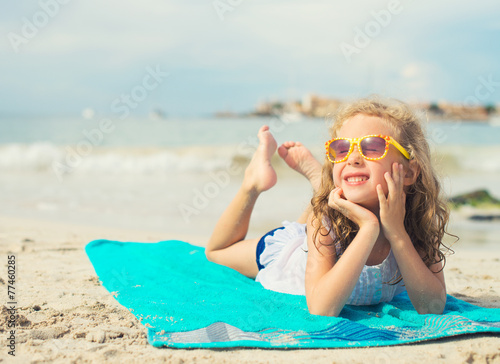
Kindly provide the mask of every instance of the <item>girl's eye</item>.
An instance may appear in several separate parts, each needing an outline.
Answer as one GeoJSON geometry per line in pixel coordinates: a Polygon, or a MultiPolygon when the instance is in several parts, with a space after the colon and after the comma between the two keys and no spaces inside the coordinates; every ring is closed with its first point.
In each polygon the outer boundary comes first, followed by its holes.
{"type": "Polygon", "coordinates": [[[341,159],[347,155],[349,151],[350,147],[350,142],[345,140],[335,140],[330,146],[330,148],[333,153],[332,153],[335,157],[335,159],[341,159]]]}
{"type": "Polygon", "coordinates": [[[365,155],[373,157],[378,156],[384,153],[385,149],[385,140],[381,138],[375,137],[371,138],[367,138],[363,140],[361,144],[363,152],[365,155]]]}
{"type": "Polygon", "coordinates": [[[339,149],[335,150],[335,155],[338,157],[344,157],[348,154],[349,150],[349,148],[342,148],[344,149],[339,149]]]}

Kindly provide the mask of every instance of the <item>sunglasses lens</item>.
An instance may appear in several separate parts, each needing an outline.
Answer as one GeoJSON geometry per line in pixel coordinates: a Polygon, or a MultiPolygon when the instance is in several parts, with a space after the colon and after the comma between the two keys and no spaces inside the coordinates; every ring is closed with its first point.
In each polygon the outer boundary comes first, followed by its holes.
{"type": "Polygon", "coordinates": [[[338,139],[340,140],[335,140],[330,144],[329,151],[329,155],[331,160],[334,161],[339,161],[343,159],[347,156],[348,153],[350,148],[350,143],[348,140],[338,139]]]}
{"type": "Polygon", "coordinates": [[[371,137],[363,139],[360,143],[360,145],[363,155],[368,158],[378,158],[384,155],[386,146],[386,140],[380,137],[371,137]]]}

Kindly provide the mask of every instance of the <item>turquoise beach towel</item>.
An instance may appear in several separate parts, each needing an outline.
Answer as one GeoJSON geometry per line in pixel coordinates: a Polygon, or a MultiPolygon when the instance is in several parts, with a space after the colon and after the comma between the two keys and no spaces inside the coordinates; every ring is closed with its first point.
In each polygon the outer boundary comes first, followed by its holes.
{"type": "Polygon", "coordinates": [[[464,334],[479,333],[500,333],[500,309],[481,308],[449,296],[444,315],[420,315],[414,310],[406,293],[402,293],[391,302],[370,306],[345,306],[338,318],[311,315],[308,311],[305,297],[274,292],[265,289],[258,283],[229,268],[209,262],[205,259],[204,248],[173,240],[156,243],[127,243],[97,239],[86,246],[86,252],[105,288],[124,306],[128,309],[148,328],[148,342],[155,347],[196,348],[251,347],[270,348],[321,348],[382,346],[416,342],[464,334]]]}

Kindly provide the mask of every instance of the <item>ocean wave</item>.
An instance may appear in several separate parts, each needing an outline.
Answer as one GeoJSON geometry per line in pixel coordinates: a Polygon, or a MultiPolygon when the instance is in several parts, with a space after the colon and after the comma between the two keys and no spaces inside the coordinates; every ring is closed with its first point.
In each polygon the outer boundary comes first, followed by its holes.
{"type": "Polygon", "coordinates": [[[500,146],[479,146],[469,145],[461,146],[457,145],[455,146],[448,146],[436,148],[433,152],[433,155],[437,168],[447,174],[483,172],[492,173],[500,173],[500,158],[498,157],[500,152],[500,146]]]}
{"type": "MultiPolygon", "coordinates": [[[[243,169],[249,162],[252,155],[255,150],[255,146],[226,145],[222,146],[195,146],[171,148],[150,147],[105,147],[61,146],[44,142],[28,144],[9,144],[0,146],[0,171],[12,173],[35,173],[54,172],[64,174],[95,173],[118,174],[169,174],[177,172],[193,172],[202,173],[226,169],[243,169]]],[[[437,169],[446,174],[475,172],[500,173],[500,146],[447,146],[433,149],[433,154],[437,169]]],[[[287,167],[277,155],[273,160],[273,164],[279,170],[287,167]]],[[[322,150],[313,150],[313,154],[321,158],[322,150]]]]}
{"type": "Polygon", "coordinates": [[[12,173],[34,173],[54,172],[62,174],[96,173],[119,174],[168,174],[174,172],[207,172],[247,165],[249,159],[248,153],[243,153],[236,147],[215,147],[211,146],[201,147],[159,148],[121,147],[116,148],[102,147],[87,148],[80,146],[59,146],[49,143],[35,143],[31,144],[11,144],[0,146],[0,171],[12,173]]]}

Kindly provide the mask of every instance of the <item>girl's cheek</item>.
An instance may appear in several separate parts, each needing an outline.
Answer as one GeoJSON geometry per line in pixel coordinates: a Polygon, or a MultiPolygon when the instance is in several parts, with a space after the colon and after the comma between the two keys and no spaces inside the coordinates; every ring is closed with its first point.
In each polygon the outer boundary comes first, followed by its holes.
{"type": "Polygon", "coordinates": [[[340,172],[336,172],[336,170],[337,169],[333,168],[332,173],[333,182],[336,187],[339,186],[337,182],[339,179],[340,178],[339,175],[340,172]]]}
{"type": "MultiPolygon", "coordinates": [[[[337,186],[338,186],[337,182],[340,182],[341,178],[340,177],[342,173],[342,166],[337,164],[335,164],[332,169],[333,184],[334,182],[336,187],[337,186]]],[[[340,164],[342,164],[341,162],[340,164]]]]}
{"type": "Polygon", "coordinates": [[[382,189],[385,195],[387,196],[388,192],[388,186],[387,182],[384,177],[383,175],[381,179],[379,179],[378,184],[380,184],[382,187],[382,189]]]}

